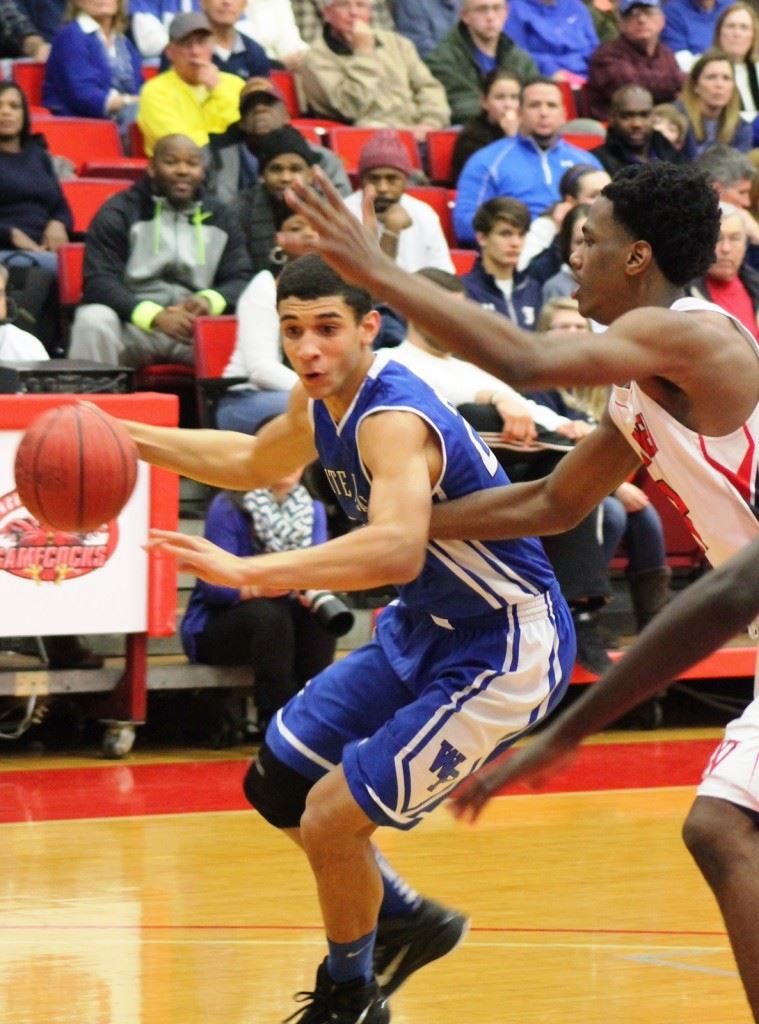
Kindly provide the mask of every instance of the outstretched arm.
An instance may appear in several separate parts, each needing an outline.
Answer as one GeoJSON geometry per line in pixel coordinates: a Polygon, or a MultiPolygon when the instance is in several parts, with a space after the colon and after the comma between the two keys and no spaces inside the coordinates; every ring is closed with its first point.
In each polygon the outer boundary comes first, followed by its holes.
{"type": "Polygon", "coordinates": [[[691,371],[694,357],[691,338],[685,345],[677,330],[678,314],[651,308],[624,315],[603,336],[587,332],[545,335],[520,330],[506,318],[470,303],[459,303],[431,282],[402,270],[381,251],[374,236],[345,208],[341,198],[318,168],[314,169],[322,194],[297,181],[287,193],[288,204],[310,222],[320,237],[305,243],[283,233],[281,240],[289,251],[317,251],[342,277],[367,289],[377,299],[388,303],[444,346],[518,388],[542,389],[547,386],[605,384],[659,376],[677,383],[691,371]],[[663,335],[669,339],[665,347],[658,342],[663,335]]]}
{"type": "Polygon", "coordinates": [[[585,737],[598,731],[644,700],[653,696],[684,670],[706,656],[750,623],[759,613],[759,543],[758,539],[718,569],[711,572],[689,587],[654,618],[623,658],[610,669],[599,682],[587,688],[583,696],[525,747],[490,764],[466,781],[452,798],[453,812],[459,818],[474,821],[493,794],[503,786],[526,780],[536,781],[558,766],[585,737]]]}
{"type": "Polygon", "coordinates": [[[160,427],[133,421],[123,421],[138,448],[140,459],[215,487],[236,490],[249,490],[268,485],[316,458],[312,430],[307,414],[306,396],[299,384],[292,391],[287,412],[270,422],[254,437],[230,431],[188,429],[160,427]]]}
{"type": "Polygon", "coordinates": [[[432,492],[426,452],[429,444],[429,428],[418,416],[403,412],[387,412],[368,417],[361,426],[361,454],[372,480],[367,525],[328,542],[306,549],[239,558],[204,539],[167,531],[151,530],[151,546],[160,548],[177,557],[180,567],[195,574],[208,582],[240,589],[247,586],[287,589],[321,589],[352,590],[409,582],[421,571],[425,557],[432,492]]]}
{"type": "Polygon", "coordinates": [[[631,447],[610,420],[607,412],[601,424],[560,460],[555,469],[545,478],[477,492],[459,499],[438,504],[433,507],[430,529],[431,536],[438,539],[508,539],[530,535],[546,536],[564,532],[577,524],[641,464],[631,447]]]}

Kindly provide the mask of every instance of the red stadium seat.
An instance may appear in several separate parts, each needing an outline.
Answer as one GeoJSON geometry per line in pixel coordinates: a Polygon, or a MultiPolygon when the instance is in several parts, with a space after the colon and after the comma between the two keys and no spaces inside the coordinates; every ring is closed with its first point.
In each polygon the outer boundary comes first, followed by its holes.
{"type": "Polygon", "coordinates": [[[143,157],[123,157],[118,160],[114,161],[100,159],[87,162],[83,169],[83,175],[87,177],[104,178],[117,178],[135,181],[143,176],[148,164],[148,159],[143,157]]]}
{"type": "Polygon", "coordinates": [[[604,143],[604,136],[591,133],[562,133],[562,138],[568,143],[582,149],[590,151],[604,143]]]}
{"type": "Polygon", "coordinates": [[[130,153],[132,158],[143,158],[147,159],[147,155],[144,144],[144,138],[137,122],[133,122],[128,125],[127,131],[127,135],[130,153]]]}
{"type": "Polygon", "coordinates": [[[456,274],[460,276],[469,272],[472,268],[477,258],[478,254],[477,250],[451,248],[450,253],[456,272],[456,274]]]}
{"type": "Polygon", "coordinates": [[[456,246],[456,240],[453,228],[451,194],[450,190],[441,186],[411,186],[406,189],[407,194],[413,197],[425,202],[435,210],[440,220],[442,228],[449,246],[456,246]]]}
{"type": "MultiPolygon", "coordinates": [[[[329,129],[328,134],[330,148],[341,158],[348,174],[353,175],[357,174],[360,154],[365,144],[379,131],[385,129],[368,128],[352,126],[342,126],[329,129]]],[[[411,160],[411,166],[415,169],[422,169],[421,159],[414,135],[410,130],[403,129],[396,132],[407,149],[411,160]]]]}
{"type": "Polygon", "coordinates": [[[301,109],[294,76],[291,72],[283,69],[273,69],[270,74],[270,80],[278,89],[283,99],[291,118],[300,118],[304,113],[301,109]]]}
{"type": "Polygon", "coordinates": [[[304,135],[308,141],[320,145],[325,146],[329,146],[328,135],[329,129],[343,126],[339,123],[328,119],[308,118],[299,117],[291,119],[291,125],[304,135]]]}
{"type": "Polygon", "coordinates": [[[194,350],[198,411],[199,419],[202,426],[215,427],[215,411],[219,398],[232,383],[241,383],[245,378],[223,378],[222,374],[229,361],[236,342],[237,326],[237,319],[234,315],[198,317],[194,323],[194,350]]]}
{"type": "Polygon", "coordinates": [[[74,233],[83,234],[88,228],[93,218],[105,201],[114,195],[132,185],[132,180],[127,178],[75,178],[61,181],[61,187],[71,209],[74,222],[74,233]]]}
{"type": "Polygon", "coordinates": [[[23,60],[13,61],[11,68],[11,78],[20,88],[24,94],[29,105],[33,107],[42,107],[42,98],[45,73],[45,62],[23,60]]]}
{"type": "Polygon", "coordinates": [[[58,251],[58,282],[59,300],[62,307],[73,307],[81,301],[83,285],[83,265],[85,245],[81,242],[74,242],[63,245],[58,251]]]}
{"type": "Polygon", "coordinates": [[[434,184],[445,185],[453,185],[452,162],[453,152],[458,134],[458,129],[432,130],[426,136],[428,172],[430,179],[434,184]]]}
{"type": "Polygon", "coordinates": [[[559,80],[556,83],[560,89],[565,110],[566,119],[570,120],[578,116],[578,110],[576,97],[574,88],[566,81],[559,80]]]}
{"type": "Polygon", "coordinates": [[[77,174],[81,173],[84,165],[93,158],[116,160],[124,156],[116,122],[107,119],[34,116],[32,120],[32,131],[44,134],[51,155],[66,157],[73,162],[77,174]]]}

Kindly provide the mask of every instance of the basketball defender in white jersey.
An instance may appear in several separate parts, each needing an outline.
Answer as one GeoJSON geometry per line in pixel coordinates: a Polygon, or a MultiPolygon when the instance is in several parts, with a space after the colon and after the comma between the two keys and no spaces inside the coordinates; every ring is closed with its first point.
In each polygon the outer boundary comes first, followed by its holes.
{"type": "MultiPolygon", "coordinates": [[[[438,538],[476,537],[482,540],[557,533],[572,527],[643,462],[679,509],[713,565],[719,565],[759,537],[759,348],[737,321],[712,304],[683,299],[683,287],[712,263],[719,230],[718,199],[705,177],[692,168],[656,163],[622,169],[593,203],[580,247],[570,258],[579,281],[577,296],[582,314],[610,327],[604,334],[542,335],[523,332],[506,320],[474,306],[452,302],[425,281],[406,275],[380,253],[375,239],[341,209],[338,198],[325,187],[326,200],[297,186],[289,201],[320,233],[315,246],[340,274],[400,311],[442,344],[518,388],[539,389],[550,386],[612,385],[609,409],[600,426],[560,462],[548,478],[474,495],[435,508],[431,533],[438,538]]],[[[759,1022],[759,770],[759,700],[755,698],[711,759],[684,828],[685,841],[719,902],[755,1020],[759,1022]]],[[[587,735],[658,689],[641,674],[634,697],[629,676],[619,684],[611,672],[532,744],[507,763],[494,762],[473,778],[457,801],[459,814],[474,816],[499,785],[549,764],[587,735]]]]}

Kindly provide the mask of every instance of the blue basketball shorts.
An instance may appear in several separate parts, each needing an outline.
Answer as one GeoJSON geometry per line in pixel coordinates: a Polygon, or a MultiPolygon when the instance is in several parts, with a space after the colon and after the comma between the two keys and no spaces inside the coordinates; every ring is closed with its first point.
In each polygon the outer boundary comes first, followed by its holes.
{"type": "Polygon", "coordinates": [[[575,638],[571,614],[557,589],[495,615],[490,614],[475,621],[434,620],[428,615],[412,614],[400,604],[392,604],[380,615],[374,639],[314,677],[272,720],[265,739],[272,752],[292,769],[314,781],[341,763],[353,797],[374,823],[409,830],[442,801],[461,780],[529,731],[558,704],[569,682],[575,658],[575,638]]]}

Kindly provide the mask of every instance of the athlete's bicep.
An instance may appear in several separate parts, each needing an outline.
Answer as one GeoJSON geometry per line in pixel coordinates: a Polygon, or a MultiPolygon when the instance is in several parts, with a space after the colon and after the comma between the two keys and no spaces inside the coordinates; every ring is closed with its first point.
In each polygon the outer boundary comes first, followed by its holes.
{"type": "Polygon", "coordinates": [[[301,385],[296,383],[291,394],[287,409],[284,413],[273,418],[261,428],[253,440],[251,471],[253,478],[263,482],[256,485],[263,486],[276,481],[314,460],[317,455],[306,395],[301,385]]]}
{"type": "Polygon", "coordinates": [[[429,429],[422,419],[414,414],[393,412],[373,415],[362,423],[359,440],[362,460],[371,478],[371,492],[368,517],[370,525],[387,527],[400,534],[403,543],[423,548],[426,544],[429,527],[432,490],[428,457],[429,429]]]}

